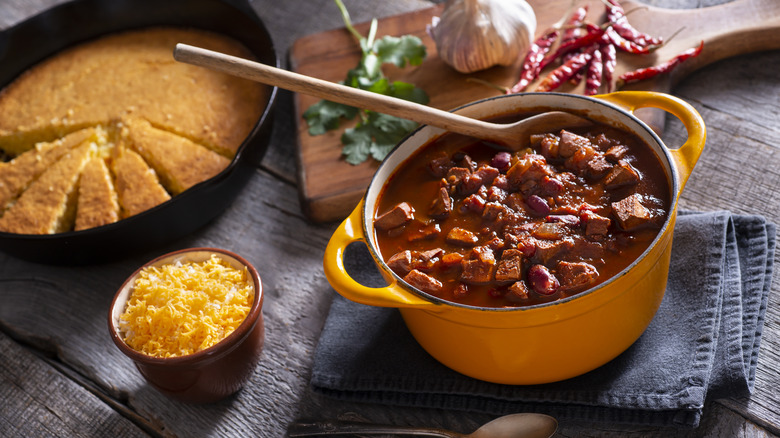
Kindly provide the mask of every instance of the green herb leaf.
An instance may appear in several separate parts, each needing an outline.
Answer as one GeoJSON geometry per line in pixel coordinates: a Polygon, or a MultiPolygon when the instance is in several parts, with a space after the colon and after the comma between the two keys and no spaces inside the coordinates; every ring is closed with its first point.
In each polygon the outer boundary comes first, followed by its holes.
{"type": "Polygon", "coordinates": [[[358,109],[354,107],[325,100],[321,100],[308,108],[302,115],[307,120],[309,134],[313,136],[323,134],[328,130],[337,129],[341,118],[352,119],[357,115],[358,109]]]}
{"type": "Polygon", "coordinates": [[[367,111],[366,121],[344,131],[341,138],[343,144],[342,153],[348,163],[353,164],[360,164],[370,157],[378,161],[383,160],[388,153],[412,130],[417,126],[417,122],[375,112],[367,111]]]}
{"type": "Polygon", "coordinates": [[[422,42],[418,37],[411,35],[405,35],[401,37],[386,36],[376,41],[373,47],[373,51],[377,54],[378,58],[384,63],[392,63],[401,68],[405,67],[408,62],[411,65],[420,65],[426,56],[426,49],[422,42]]]}
{"type": "MultiPolygon", "coordinates": [[[[341,0],[334,0],[341,12],[346,27],[357,39],[362,51],[362,57],[358,65],[347,72],[347,76],[342,84],[423,104],[428,104],[428,97],[425,92],[411,84],[399,81],[389,82],[381,70],[382,64],[391,63],[399,67],[421,64],[426,55],[426,49],[421,40],[415,36],[407,35],[400,37],[386,36],[376,40],[377,20],[373,19],[367,37],[360,35],[352,25],[349,15],[341,0]]],[[[417,126],[415,122],[366,110],[360,110],[354,107],[323,100],[309,107],[303,115],[308,124],[309,135],[320,135],[330,130],[337,129],[342,119],[353,119],[361,113],[361,121],[353,128],[345,130],[341,137],[343,155],[346,161],[352,164],[359,164],[370,157],[381,161],[386,155],[406,134],[417,126]]]]}

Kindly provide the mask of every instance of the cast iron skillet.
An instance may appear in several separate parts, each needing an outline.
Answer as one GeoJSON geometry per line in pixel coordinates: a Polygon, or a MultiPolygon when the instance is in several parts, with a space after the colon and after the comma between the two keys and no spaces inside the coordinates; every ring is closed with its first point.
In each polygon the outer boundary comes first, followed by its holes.
{"type": "MultiPolygon", "coordinates": [[[[279,66],[270,35],[261,20],[245,0],[75,0],[47,10],[5,31],[0,34],[0,89],[6,85],[31,66],[67,47],[113,32],[157,25],[175,25],[214,31],[233,37],[247,46],[262,63],[279,66]]],[[[199,228],[214,218],[232,202],[246,183],[267,149],[272,127],[272,107],[278,90],[272,88],[266,102],[257,102],[265,107],[264,112],[228,167],[216,176],[195,186],[152,209],[112,224],[87,230],[48,235],[23,235],[0,232],[0,251],[35,262],[55,264],[84,264],[111,260],[167,243],[199,228]]]]}

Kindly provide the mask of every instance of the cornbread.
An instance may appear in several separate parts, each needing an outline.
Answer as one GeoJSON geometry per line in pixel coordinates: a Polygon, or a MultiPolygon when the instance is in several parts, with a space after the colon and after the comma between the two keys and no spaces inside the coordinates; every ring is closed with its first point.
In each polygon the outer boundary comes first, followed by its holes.
{"type": "Polygon", "coordinates": [[[121,145],[114,149],[116,153],[112,162],[116,183],[116,189],[121,209],[121,217],[125,218],[145,211],[168,200],[170,196],[161,185],[155,173],[138,154],[121,145]]]}
{"type": "Polygon", "coordinates": [[[95,152],[96,148],[95,144],[91,142],[84,142],[81,146],[69,152],[41,175],[28,189],[24,191],[17,201],[0,219],[0,231],[22,234],[49,234],[61,232],[72,228],[75,211],[77,184],[81,170],[90,158],[90,154],[95,152]]]}
{"type": "Polygon", "coordinates": [[[74,230],[77,231],[113,223],[119,220],[119,207],[116,193],[114,189],[112,179],[104,160],[99,158],[92,158],[85,166],[81,173],[79,184],[79,192],[74,230]]]}
{"type": "Polygon", "coordinates": [[[177,43],[185,43],[250,59],[252,55],[242,44],[228,37],[207,31],[169,27],[155,27],[110,35],[69,48],[29,69],[0,92],[0,218],[5,225],[1,231],[47,233],[85,229],[106,224],[147,210],[214,176],[227,167],[263,112],[269,88],[261,84],[175,61],[173,51],[177,43]],[[24,208],[16,208],[11,216],[6,217],[41,175],[88,138],[95,144],[87,159],[91,164],[67,168],[83,171],[83,175],[62,172],[62,188],[67,188],[69,220],[59,221],[55,227],[30,225],[50,216],[51,211],[37,212],[37,208],[47,209],[53,206],[26,201],[24,208]]]}
{"type": "Polygon", "coordinates": [[[39,141],[49,141],[86,126],[104,125],[128,115],[143,117],[162,129],[187,137],[231,158],[248,135],[263,109],[261,103],[268,88],[254,82],[175,61],[172,54],[176,43],[185,43],[245,58],[252,57],[242,45],[224,36],[204,31],[173,28],[151,28],[144,30],[114,34],[70,48],[32,68],[3,90],[0,101],[0,148],[12,155],[17,155],[39,141]]]}
{"type": "Polygon", "coordinates": [[[174,357],[187,355],[209,348],[232,333],[246,317],[249,312],[254,296],[254,286],[246,269],[236,269],[213,253],[208,261],[166,264],[159,267],[147,267],[141,270],[134,282],[126,308],[120,317],[119,330],[126,344],[138,351],[154,357],[174,357]]]}
{"type": "Polygon", "coordinates": [[[152,127],[150,123],[144,120],[134,119],[124,120],[123,135],[123,140],[149,164],[156,172],[165,188],[174,195],[181,193],[194,185],[214,176],[227,167],[230,161],[226,158],[188,139],[169,132],[152,127]]]}
{"type": "Polygon", "coordinates": [[[53,142],[38,143],[33,149],[28,150],[11,161],[6,163],[0,163],[0,216],[26,188],[48,168],[71,149],[81,144],[88,139],[98,141],[98,131],[92,127],[84,130],[77,131],[53,142]]]}

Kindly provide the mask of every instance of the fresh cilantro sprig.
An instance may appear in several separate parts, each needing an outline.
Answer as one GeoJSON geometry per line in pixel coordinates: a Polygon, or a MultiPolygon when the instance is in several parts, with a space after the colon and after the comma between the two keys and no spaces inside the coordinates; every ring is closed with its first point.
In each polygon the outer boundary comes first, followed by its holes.
{"type": "MultiPolygon", "coordinates": [[[[340,83],[345,85],[423,104],[428,104],[428,96],[424,91],[411,84],[400,81],[389,81],[384,75],[381,69],[383,64],[390,63],[402,68],[408,65],[420,65],[426,56],[426,48],[418,36],[406,35],[400,37],[386,36],[376,40],[377,20],[373,18],[367,36],[363,36],[353,27],[347,10],[341,0],[334,0],[340,10],[347,29],[358,41],[362,54],[360,62],[348,72],[345,80],[340,83]]],[[[337,129],[342,119],[350,120],[360,117],[354,128],[347,128],[341,137],[342,154],[347,162],[354,165],[360,164],[370,157],[379,161],[409,132],[416,127],[417,123],[404,119],[325,100],[321,100],[307,109],[303,115],[308,124],[309,135],[320,135],[330,130],[337,129]]]]}

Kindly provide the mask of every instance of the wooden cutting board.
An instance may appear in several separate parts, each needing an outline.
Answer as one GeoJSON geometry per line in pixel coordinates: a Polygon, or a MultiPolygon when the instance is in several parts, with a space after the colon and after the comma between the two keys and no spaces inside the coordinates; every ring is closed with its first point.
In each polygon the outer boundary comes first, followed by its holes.
{"type": "MultiPolygon", "coordinates": [[[[641,31],[666,38],[679,33],[651,55],[633,55],[619,52],[615,78],[624,72],[661,63],[704,40],[704,49],[700,55],[683,63],[670,74],[626,88],[669,92],[676,83],[692,72],[715,61],[739,54],[780,48],[780,0],[738,0],[718,6],[692,10],[673,10],[650,7],[629,1],[621,2],[626,11],[642,7],[629,15],[629,21],[641,31]]],[[[378,166],[378,162],[368,162],[355,166],[346,163],[341,157],[340,129],[318,136],[310,136],[301,114],[319,99],[296,93],[295,100],[298,136],[298,179],[302,210],[312,222],[324,222],[344,219],[358,203],[378,166]]],[[[428,56],[421,66],[402,69],[386,68],[387,77],[412,83],[426,91],[430,98],[429,105],[448,110],[472,101],[502,94],[497,90],[467,79],[474,78],[508,88],[517,81],[521,60],[511,67],[496,67],[473,74],[459,74],[437,57],[435,44],[424,30],[433,17],[441,13],[443,4],[431,8],[379,20],[377,36],[413,34],[421,38],[428,49],[428,56]]],[[[291,70],[334,82],[343,80],[348,70],[358,64],[360,53],[354,38],[343,28],[300,38],[294,43],[289,52],[291,70]]],[[[537,15],[537,36],[563,16],[571,5],[571,0],[528,0],[537,15]]],[[[604,7],[600,0],[582,0],[576,6],[587,4],[589,8],[587,20],[597,23],[604,22],[604,7]]],[[[663,130],[664,113],[659,111],[645,111],[636,113],[656,130],[663,130]]],[[[555,91],[582,93],[582,85],[575,88],[565,86],[555,91]]],[[[356,27],[364,36],[369,26],[365,23],[356,27]]],[[[527,90],[534,91],[535,82],[527,90]]],[[[712,84],[721,87],[729,84],[712,84]]]]}

